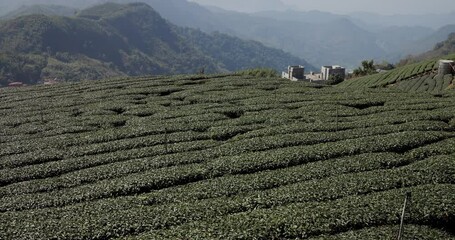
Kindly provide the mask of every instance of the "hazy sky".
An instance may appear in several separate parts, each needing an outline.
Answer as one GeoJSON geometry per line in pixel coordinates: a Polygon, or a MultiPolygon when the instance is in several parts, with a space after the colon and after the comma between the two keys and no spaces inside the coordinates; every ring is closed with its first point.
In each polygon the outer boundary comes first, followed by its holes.
{"type": "Polygon", "coordinates": [[[249,12],[257,10],[267,10],[293,8],[297,8],[301,10],[318,10],[339,13],[348,13],[362,11],[386,14],[417,14],[440,13],[444,13],[455,12],[455,0],[190,0],[202,4],[216,6],[226,9],[249,12]]]}

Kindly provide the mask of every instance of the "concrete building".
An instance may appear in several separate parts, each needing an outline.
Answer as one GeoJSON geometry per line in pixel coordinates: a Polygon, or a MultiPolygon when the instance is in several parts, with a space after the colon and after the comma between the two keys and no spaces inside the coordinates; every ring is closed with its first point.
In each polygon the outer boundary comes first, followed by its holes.
{"type": "Polygon", "coordinates": [[[451,60],[440,60],[439,63],[438,73],[439,75],[454,74],[455,72],[455,62],[451,60]]]}
{"type": "Polygon", "coordinates": [[[311,82],[322,81],[322,74],[318,73],[310,72],[310,73],[305,75],[306,79],[310,81],[311,82]]]}
{"type": "Polygon", "coordinates": [[[322,80],[330,80],[330,77],[338,75],[339,76],[343,79],[345,79],[346,75],[346,69],[340,66],[336,65],[332,66],[322,66],[321,69],[321,76],[322,80]]]}
{"type": "Polygon", "coordinates": [[[289,66],[287,72],[283,72],[282,74],[282,78],[284,78],[289,79],[294,81],[305,80],[306,78],[305,79],[304,68],[305,70],[304,66],[298,65],[300,66],[289,66]]]}

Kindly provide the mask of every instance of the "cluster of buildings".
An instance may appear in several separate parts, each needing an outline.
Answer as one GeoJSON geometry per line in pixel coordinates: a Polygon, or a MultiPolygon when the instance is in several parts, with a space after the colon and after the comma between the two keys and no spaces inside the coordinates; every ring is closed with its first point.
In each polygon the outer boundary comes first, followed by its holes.
{"type": "MultiPolygon", "coordinates": [[[[309,74],[305,74],[305,67],[300,65],[295,66],[288,66],[288,70],[282,73],[282,78],[289,79],[293,81],[303,81],[319,83],[323,83],[326,81],[330,80],[334,77],[344,79],[346,78],[346,69],[338,65],[328,66],[321,66],[321,72],[319,73],[310,72],[309,74]]],[[[450,74],[455,75],[455,61],[451,60],[439,60],[438,74],[443,75],[450,74]]],[[[381,73],[381,70],[377,71],[381,73]]]]}
{"type": "Polygon", "coordinates": [[[324,82],[322,81],[327,81],[334,77],[345,79],[346,75],[346,69],[342,67],[337,65],[331,66],[321,66],[321,72],[319,73],[310,72],[309,74],[305,74],[305,70],[304,66],[299,65],[297,66],[289,66],[286,72],[282,72],[282,78],[289,79],[293,81],[304,81],[315,82],[319,81],[324,82]]]}

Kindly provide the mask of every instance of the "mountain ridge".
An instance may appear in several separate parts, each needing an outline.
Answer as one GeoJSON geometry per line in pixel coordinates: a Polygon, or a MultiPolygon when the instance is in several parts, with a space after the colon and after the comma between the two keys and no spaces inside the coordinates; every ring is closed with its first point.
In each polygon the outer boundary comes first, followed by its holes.
{"type": "Polygon", "coordinates": [[[106,77],[130,75],[169,74],[195,73],[203,69],[206,73],[235,71],[255,67],[270,67],[278,70],[292,63],[308,64],[303,60],[279,50],[268,48],[257,42],[245,41],[230,37],[235,42],[238,52],[230,55],[220,55],[219,52],[228,51],[214,43],[229,36],[202,33],[194,30],[193,35],[204,39],[205,46],[195,44],[201,42],[184,34],[190,32],[174,25],[165,20],[149,5],[142,3],[125,4],[107,3],[80,11],[76,17],[68,17],[37,15],[22,16],[14,19],[0,22],[1,61],[2,65],[0,82],[4,85],[12,81],[20,81],[32,84],[47,79],[75,80],[78,75],[87,76],[88,80],[106,77]],[[251,59],[245,56],[256,56],[251,59]],[[262,61],[251,61],[255,58],[262,61]],[[23,74],[26,70],[32,73],[23,74]],[[204,51],[205,48],[212,51],[204,51]]]}
{"type": "Polygon", "coordinates": [[[455,32],[454,32],[450,34],[449,35],[446,40],[440,42],[435,45],[434,45],[433,49],[423,53],[416,55],[412,56],[408,56],[407,58],[401,60],[400,65],[403,65],[413,63],[430,59],[443,58],[448,55],[455,53],[455,32]]]}
{"type": "MultiPolygon", "coordinates": [[[[450,24],[437,30],[428,27],[414,26],[406,26],[399,22],[395,25],[374,26],[375,19],[382,19],[388,16],[373,14],[370,19],[366,18],[359,18],[349,15],[335,14],[318,11],[301,11],[297,10],[269,11],[248,14],[207,7],[184,0],[142,0],[150,5],[166,19],[170,22],[179,26],[195,28],[210,34],[214,32],[218,32],[238,37],[247,40],[252,40],[260,42],[268,47],[281,49],[303,59],[317,66],[333,64],[342,65],[349,69],[357,67],[362,60],[373,59],[377,61],[386,61],[394,63],[411,54],[418,54],[431,49],[433,45],[445,39],[449,33],[450,24]],[[339,28],[345,29],[340,33],[339,28]],[[342,24],[339,19],[343,19],[342,24]]],[[[135,2],[133,0],[116,0],[113,2],[124,3],[135,2]]]]}
{"type": "Polygon", "coordinates": [[[21,16],[37,14],[40,14],[54,16],[68,16],[66,17],[74,16],[77,11],[77,8],[74,8],[62,5],[52,5],[40,4],[36,4],[34,5],[26,5],[19,7],[19,8],[12,11],[3,16],[0,16],[0,19],[10,19],[15,18],[21,16]]]}
{"type": "MultiPolygon", "coordinates": [[[[325,65],[333,63],[344,65],[349,68],[354,68],[363,60],[367,59],[386,60],[390,62],[395,62],[409,54],[414,54],[430,49],[432,45],[441,40],[431,42],[427,49],[408,48],[408,46],[418,46],[414,39],[408,39],[406,32],[413,32],[415,27],[401,26],[402,32],[398,31],[396,35],[389,35],[383,31],[394,26],[388,26],[377,28],[370,23],[355,18],[351,16],[315,11],[304,12],[296,10],[274,11],[268,11],[249,14],[230,11],[218,8],[204,6],[182,0],[172,0],[168,1],[156,0],[143,0],[155,6],[158,11],[170,21],[180,26],[197,28],[206,32],[218,31],[246,39],[256,40],[268,46],[285,50],[305,59],[316,66],[325,65]],[[339,19],[347,19],[354,28],[348,28],[348,33],[333,35],[337,30],[336,25],[339,19]],[[332,38],[351,38],[345,41],[331,41],[332,38]],[[361,34],[357,29],[359,28],[364,29],[361,34]],[[360,45],[363,49],[357,49],[360,45]]],[[[423,27],[419,29],[426,32],[418,35],[430,36],[435,30],[423,27]]],[[[117,0],[123,2],[129,0],[117,0]]]]}

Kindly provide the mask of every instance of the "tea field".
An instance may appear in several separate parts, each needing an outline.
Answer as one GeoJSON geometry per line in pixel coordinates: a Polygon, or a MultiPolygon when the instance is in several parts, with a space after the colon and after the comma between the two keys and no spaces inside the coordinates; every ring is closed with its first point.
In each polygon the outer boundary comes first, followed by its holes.
{"type": "MultiPolygon", "coordinates": [[[[438,74],[438,63],[439,59],[430,59],[420,62],[407,65],[385,72],[353,79],[342,83],[338,86],[345,88],[371,88],[384,87],[397,88],[405,91],[438,93],[442,91],[455,88],[455,78],[450,74],[443,76],[438,74]]],[[[455,53],[441,58],[444,59],[455,60],[455,53]]]]}
{"type": "Polygon", "coordinates": [[[131,78],[0,90],[0,239],[396,239],[405,196],[411,194],[404,216],[404,239],[455,239],[455,107],[455,91],[449,90],[434,94],[387,88],[347,88],[322,86],[270,78],[258,78],[234,75],[182,76],[131,78]]]}

